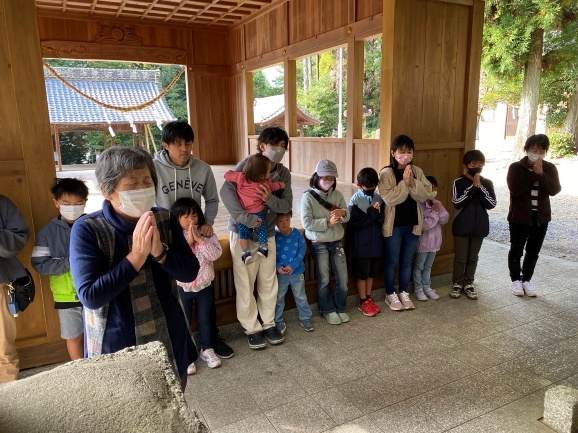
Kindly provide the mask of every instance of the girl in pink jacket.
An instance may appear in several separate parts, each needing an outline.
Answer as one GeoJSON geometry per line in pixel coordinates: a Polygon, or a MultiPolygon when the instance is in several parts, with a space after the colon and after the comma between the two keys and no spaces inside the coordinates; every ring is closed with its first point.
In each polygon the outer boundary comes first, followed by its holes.
{"type": "Polygon", "coordinates": [[[253,256],[249,247],[249,240],[252,239],[255,232],[259,246],[256,253],[264,257],[268,257],[268,245],[266,220],[267,214],[266,201],[272,192],[286,188],[284,182],[272,182],[270,178],[270,174],[273,164],[268,158],[261,154],[255,154],[248,158],[243,168],[243,171],[238,172],[234,171],[227,171],[224,176],[226,181],[236,184],[236,189],[240,204],[247,213],[257,216],[258,220],[257,225],[250,227],[241,223],[237,223],[239,235],[239,243],[242,250],[242,254],[241,258],[244,264],[248,264],[253,260],[253,256]]]}
{"type": "MultiPolygon", "coordinates": [[[[201,350],[199,355],[200,359],[206,362],[209,368],[216,368],[221,366],[221,360],[214,351],[213,346],[217,337],[216,332],[216,323],[214,299],[214,293],[212,285],[215,275],[213,262],[221,256],[222,250],[219,240],[215,234],[210,237],[203,237],[198,229],[206,223],[201,207],[194,199],[188,197],[178,199],[171,208],[171,212],[177,219],[183,231],[184,236],[197,259],[200,266],[196,279],[191,282],[177,282],[179,293],[184,311],[189,324],[191,323],[193,309],[196,305],[196,316],[201,350]]],[[[192,362],[186,371],[190,375],[196,373],[196,366],[192,362]]]]}
{"type": "MultiPolygon", "coordinates": [[[[415,293],[416,298],[420,301],[435,300],[439,299],[439,295],[431,286],[431,270],[436,254],[440,250],[442,243],[442,225],[447,223],[450,215],[439,200],[431,199],[422,203],[424,219],[423,226],[423,232],[419,239],[413,273],[413,277],[415,293]]],[[[432,185],[432,190],[437,193],[437,180],[432,176],[425,176],[432,185]]]]}

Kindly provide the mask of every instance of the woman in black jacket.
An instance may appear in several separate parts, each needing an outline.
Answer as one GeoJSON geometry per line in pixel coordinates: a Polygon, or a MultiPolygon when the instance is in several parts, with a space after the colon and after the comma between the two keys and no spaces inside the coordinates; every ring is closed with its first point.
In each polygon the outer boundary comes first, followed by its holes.
{"type": "Polygon", "coordinates": [[[511,244],[508,259],[508,263],[512,285],[512,293],[517,296],[529,295],[533,297],[537,295],[536,289],[531,280],[551,217],[550,198],[560,192],[561,188],[556,167],[543,159],[549,147],[549,138],[542,133],[528,138],[524,147],[526,156],[519,161],[511,164],[508,171],[507,181],[510,192],[510,205],[508,217],[511,244]],[[524,246],[526,250],[522,266],[519,265],[524,251],[524,246]]]}

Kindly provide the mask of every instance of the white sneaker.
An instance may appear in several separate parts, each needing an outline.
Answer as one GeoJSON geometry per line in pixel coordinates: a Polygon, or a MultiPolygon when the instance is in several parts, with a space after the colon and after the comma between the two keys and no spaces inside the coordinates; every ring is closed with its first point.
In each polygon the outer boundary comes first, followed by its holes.
{"type": "Polygon", "coordinates": [[[522,283],[523,282],[519,280],[517,281],[512,282],[512,293],[516,296],[524,297],[524,288],[522,283]]]}
{"type": "Polygon", "coordinates": [[[416,287],[414,291],[415,295],[417,300],[422,301],[427,301],[428,299],[428,298],[424,292],[424,289],[420,287],[416,287]]]}
{"type": "Polygon", "coordinates": [[[536,297],[537,295],[537,291],[533,282],[529,281],[526,281],[522,283],[523,290],[527,296],[532,297],[536,297]]]}
{"type": "Polygon", "coordinates": [[[425,295],[430,299],[433,300],[438,300],[440,297],[435,290],[430,287],[425,287],[424,290],[425,295]]]}
{"type": "Polygon", "coordinates": [[[338,313],[338,315],[342,323],[346,323],[350,321],[350,318],[348,314],[346,313],[338,313]]]}
{"type": "Polygon", "coordinates": [[[395,292],[394,293],[390,295],[386,295],[386,302],[391,310],[396,311],[400,311],[405,309],[398,296],[395,292]]]}
{"type": "Polygon", "coordinates": [[[409,293],[405,292],[400,292],[399,297],[401,302],[406,310],[410,310],[415,309],[415,306],[411,300],[410,297],[409,293]]]}
{"type": "Polygon", "coordinates": [[[194,362],[190,364],[187,369],[187,375],[195,375],[196,373],[196,367],[194,362]]]}
{"type": "Polygon", "coordinates": [[[200,359],[206,362],[209,368],[217,368],[221,366],[221,361],[212,348],[208,348],[210,349],[201,350],[200,355],[200,359]]]}

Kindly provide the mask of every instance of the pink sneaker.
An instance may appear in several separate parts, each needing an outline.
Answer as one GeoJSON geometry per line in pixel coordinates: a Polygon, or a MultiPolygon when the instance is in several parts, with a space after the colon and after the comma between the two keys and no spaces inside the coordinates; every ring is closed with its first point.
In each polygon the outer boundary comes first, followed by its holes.
{"type": "Polygon", "coordinates": [[[413,303],[410,298],[409,293],[405,292],[400,292],[399,297],[403,306],[406,310],[411,310],[415,309],[415,305],[413,303]]]}
{"type": "Polygon", "coordinates": [[[390,295],[386,295],[386,302],[391,310],[395,311],[399,311],[406,310],[404,306],[401,302],[397,294],[398,293],[394,293],[390,295]]]}

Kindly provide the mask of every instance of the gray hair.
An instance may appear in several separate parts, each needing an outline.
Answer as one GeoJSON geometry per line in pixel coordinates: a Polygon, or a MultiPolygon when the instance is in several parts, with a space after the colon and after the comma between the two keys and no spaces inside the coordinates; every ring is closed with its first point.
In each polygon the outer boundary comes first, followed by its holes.
{"type": "Polygon", "coordinates": [[[104,151],[98,158],[95,170],[95,174],[100,188],[103,194],[107,196],[113,193],[120,180],[124,177],[131,171],[138,169],[148,168],[155,186],[157,186],[157,177],[156,172],[152,158],[149,153],[139,148],[119,146],[113,146],[104,151]]]}

